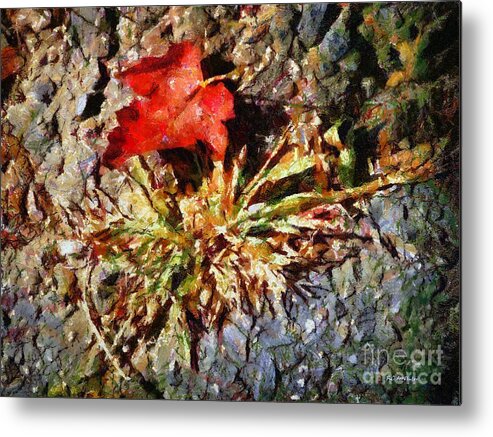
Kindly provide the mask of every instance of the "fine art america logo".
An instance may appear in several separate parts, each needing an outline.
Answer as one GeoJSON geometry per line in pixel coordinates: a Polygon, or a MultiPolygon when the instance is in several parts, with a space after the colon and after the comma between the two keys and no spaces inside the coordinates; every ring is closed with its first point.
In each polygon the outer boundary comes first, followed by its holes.
{"type": "Polygon", "coordinates": [[[425,384],[437,385],[441,385],[441,367],[443,351],[440,344],[436,349],[416,349],[410,352],[402,349],[390,350],[383,348],[377,348],[372,344],[366,343],[363,348],[362,352],[363,356],[363,364],[366,369],[363,375],[363,381],[368,384],[404,384],[427,385],[425,384]],[[394,370],[395,368],[404,370],[394,370]]]}

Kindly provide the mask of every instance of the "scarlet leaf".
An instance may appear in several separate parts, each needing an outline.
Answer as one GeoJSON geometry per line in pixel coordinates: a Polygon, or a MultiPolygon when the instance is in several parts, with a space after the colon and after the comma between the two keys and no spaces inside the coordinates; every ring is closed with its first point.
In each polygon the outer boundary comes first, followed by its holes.
{"type": "Polygon", "coordinates": [[[211,151],[214,159],[223,159],[228,142],[228,132],[223,122],[234,117],[233,96],[222,83],[209,85],[202,87],[203,76],[200,64],[202,56],[200,49],[188,42],[173,45],[164,57],[145,58],[118,77],[142,97],[134,100],[129,106],[117,112],[118,126],[108,136],[109,144],[103,159],[106,165],[117,167],[131,156],[154,150],[181,148],[193,149],[198,141],[202,141],[211,151]]]}

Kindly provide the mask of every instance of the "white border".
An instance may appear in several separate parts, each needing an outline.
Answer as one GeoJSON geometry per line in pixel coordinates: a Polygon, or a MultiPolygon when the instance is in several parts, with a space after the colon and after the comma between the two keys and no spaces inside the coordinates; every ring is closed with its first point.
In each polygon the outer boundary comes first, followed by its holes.
{"type": "MultiPolygon", "coordinates": [[[[492,278],[493,224],[492,192],[493,134],[493,2],[489,0],[463,0],[463,151],[462,155],[463,183],[463,273],[463,335],[462,339],[463,361],[463,407],[401,407],[330,405],[141,401],[0,399],[0,433],[4,436],[67,436],[74,437],[91,435],[146,437],[151,435],[188,436],[300,436],[414,436],[445,435],[449,436],[490,435],[493,425],[493,334],[492,330],[493,296],[492,278]]],[[[1,6],[17,7],[118,5],[185,4],[197,4],[189,1],[91,1],[63,0],[59,2],[3,0],[1,6]]]]}

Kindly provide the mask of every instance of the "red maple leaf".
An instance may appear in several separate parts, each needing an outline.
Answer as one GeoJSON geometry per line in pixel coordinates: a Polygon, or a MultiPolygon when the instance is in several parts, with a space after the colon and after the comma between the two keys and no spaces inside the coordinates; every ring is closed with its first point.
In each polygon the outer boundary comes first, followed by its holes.
{"type": "Polygon", "coordinates": [[[108,136],[109,144],[103,157],[105,165],[118,168],[129,157],[150,151],[179,148],[193,149],[198,141],[202,141],[212,153],[213,159],[223,159],[228,143],[228,132],[223,122],[234,117],[234,105],[233,96],[222,83],[212,84],[202,87],[203,76],[200,64],[202,57],[201,50],[188,41],[171,46],[166,56],[145,58],[118,76],[125,84],[131,87],[141,98],[136,99],[128,106],[117,112],[118,125],[108,136]]]}

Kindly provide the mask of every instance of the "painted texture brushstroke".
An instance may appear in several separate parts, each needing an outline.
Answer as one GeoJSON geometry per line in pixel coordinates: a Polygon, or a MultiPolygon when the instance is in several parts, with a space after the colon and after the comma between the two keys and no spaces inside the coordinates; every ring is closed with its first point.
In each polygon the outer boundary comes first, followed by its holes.
{"type": "Polygon", "coordinates": [[[100,397],[377,403],[459,404],[459,155],[459,4],[441,3],[392,3],[100,8],[6,10],[2,17],[2,99],[2,199],[1,394],[7,396],[100,397]],[[418,368],[410,360],[392,360],[393,355],[425,350],[434,357],[418,368]],[[414,372],[423,373],[427,384],[411,383],[414,372]],[[386,376],[411,375],[402,384],[386,376]]]}

